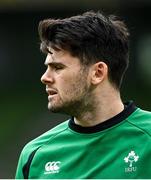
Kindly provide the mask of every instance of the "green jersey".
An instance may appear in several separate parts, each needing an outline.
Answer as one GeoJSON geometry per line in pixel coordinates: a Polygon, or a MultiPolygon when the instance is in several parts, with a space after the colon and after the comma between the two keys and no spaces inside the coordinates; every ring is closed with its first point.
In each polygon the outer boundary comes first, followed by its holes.
{"type": "Polygon", "coordinates": [[[74,123],[74,119],[72,118],[40,136],[26,145],[23,150],[20,157],[16,174],[16,178],[47,179],[120,179],[132,179],[151,178],[151,112],[144,111],[137,107],[131,102],[125,105],[125,109],[120,113],[114,117],[104,122],[92,127],[82,127],[74,123]]]}

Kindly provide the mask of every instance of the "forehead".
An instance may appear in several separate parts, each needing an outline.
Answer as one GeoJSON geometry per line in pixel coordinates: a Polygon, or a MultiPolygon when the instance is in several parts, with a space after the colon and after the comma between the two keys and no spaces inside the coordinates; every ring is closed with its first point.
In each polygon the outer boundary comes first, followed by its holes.
{"type": "Polygon", "coordinates": [[[53,56],[51,57],[57,57],[55,58],[60,57],[61,57],[65,56],[69,54],[70,53],[66,51],[61,49],[59,50],[54,50],[53,48],[49,47],[48,48],[48,49],[50,53],[49,54],[53,56]]]}
{"type": "Polygon", "coordinates": [[[75,57],[72,56],[68,51],[62,50],[55,50],[50,47],[48,47],[49,53],[47,55],[45,62],[45,64],[54,63],[52,62],[58,63],[62,63],[68,65],[72,64],[77,65],[81,65],[79,58],[75,57]]]}

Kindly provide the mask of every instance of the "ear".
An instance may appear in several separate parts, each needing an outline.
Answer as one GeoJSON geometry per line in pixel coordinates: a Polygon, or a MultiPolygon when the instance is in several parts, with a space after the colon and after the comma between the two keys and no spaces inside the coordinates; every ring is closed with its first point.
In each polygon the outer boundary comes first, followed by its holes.
{"type": "Polygon", "coordinates": [[[91,80],[92,84],[96,85],[100,83],[105,79],[107,78],[108,74],[108,67],[105,62],[100,61],[100,62],[94,64],[92,68],[91,75],[91,80]]]}

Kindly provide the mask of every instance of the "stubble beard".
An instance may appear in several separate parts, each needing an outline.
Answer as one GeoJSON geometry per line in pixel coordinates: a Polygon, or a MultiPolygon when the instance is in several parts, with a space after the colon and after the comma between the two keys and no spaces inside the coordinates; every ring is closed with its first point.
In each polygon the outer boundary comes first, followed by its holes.
{"type": "Polygon", "coordinates": [[[91,96],[91,87],[87,84],[86,77],[83,76],[83,73],[80,77],[80,74],[79,76],[73,84],[72,84],[70,89],[69,89],[65,92],[66,96],[67,97],[63,99],[58,93],[58,98],[56,101],[52,99],[52,103],[51,100],[48,104],[48,109],[52,112],[57,113],[61,113],[66,114],[77,117],[82,115],[85,111],[89,111],[92,109],[91,96]]]}

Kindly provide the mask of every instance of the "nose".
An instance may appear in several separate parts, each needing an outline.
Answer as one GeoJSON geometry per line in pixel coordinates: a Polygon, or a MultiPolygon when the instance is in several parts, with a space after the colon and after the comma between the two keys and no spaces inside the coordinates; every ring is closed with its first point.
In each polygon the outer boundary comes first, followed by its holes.
{"type": "Polygon", "coordinates": [[[54,80],[52,76],[52,75],[48,69],[47,69],[43,75],[41,77],[41,82],[44,84],[49,84],[54,82],[54,80]]]}

